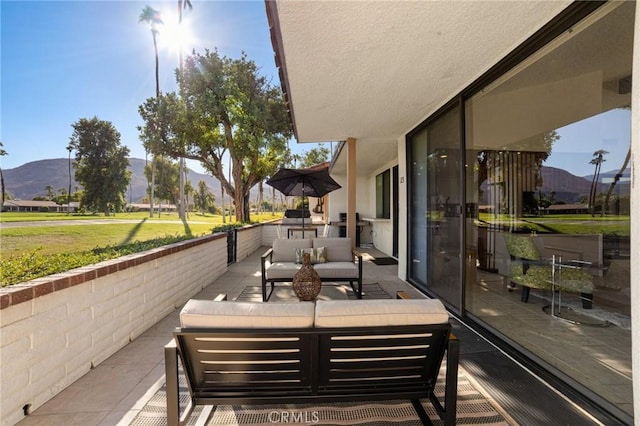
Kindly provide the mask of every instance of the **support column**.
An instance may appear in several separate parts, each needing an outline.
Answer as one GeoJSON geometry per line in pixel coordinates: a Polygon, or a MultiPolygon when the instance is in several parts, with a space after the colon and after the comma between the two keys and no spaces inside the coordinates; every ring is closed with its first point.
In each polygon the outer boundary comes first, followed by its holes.
{"type": "Polygon", "coordinates": [[[352,243],[352,247],[355,247],[357,227],[356,222],[356,142],[356,138],[347,138],[346,142],[347,146],[347,222],[346,231],[347,237],[351,238],[352,243]]]}

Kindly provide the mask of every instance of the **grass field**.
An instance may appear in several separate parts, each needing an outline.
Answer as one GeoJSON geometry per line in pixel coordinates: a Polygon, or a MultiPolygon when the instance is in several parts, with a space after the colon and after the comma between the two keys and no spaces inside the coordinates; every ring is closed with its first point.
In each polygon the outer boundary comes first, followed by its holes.
{"type": "MultiPolygon", "coordinates": [[[[3,258],[13,255],[19,255],[37,250],[40,254],[70,253],[112,245],[119,245],[139,241],[143,241],[166,236],[180,236],[185,235],[195,237],[210,234],[215,226],[222,225],[222,216],[215,215],[190,214],[186,226],[180,221],[175,213],[162,214],[160,218],[148,218],[148,212],[124,213],[106,217],[102,215],[69,215],[62,213],[41,213],[5,212],[0,215],[0,222],[11,223],[16,226],[15,222],[71,221],[75,224],[44,224],[35,226],[13,227],[0,230],[0,250],[3,258]],[[97,220],[108,223],[90,223],[97,220]],[[87,222],[81,224],[82,219],[87,222]]],[[[260,222],[280,218],[282,214],[272,215],[268,213],[260,215],[251,215],[252,222],[260,222]]]]}
{"type": "Polygon", "coordinates": [[[481,225],[494,225],[527,229],[542,233],[579,234],[600,234],[612,236],[621,236],[628,237],[630,234],[630,216],[619,215],[615,216],[611,215],[602,217],[597,215],[593,217],[588,214],[578,214],[546,215],[539,217],[523,217],[519,218],[515,221],[507,215],[496,215],[485,213],[480,213],[479,217],[481,225]]]}

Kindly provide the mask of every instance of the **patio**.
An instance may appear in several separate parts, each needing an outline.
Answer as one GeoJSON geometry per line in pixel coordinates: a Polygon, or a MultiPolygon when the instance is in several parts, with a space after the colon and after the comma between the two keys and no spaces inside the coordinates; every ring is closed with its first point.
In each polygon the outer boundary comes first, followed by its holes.
{"type": "MultiPolygon", "coordinates": [[[[163,347],[170,340],[172,330],[179,322],[177,309],[143,334],[17,424],[25,426],[61,424],[104,425],[129,425],[150,398],[164,384],[164,360],[163,347]]],[[[461,341],[460,365],[517,424],[599,424],[600,422],[531,374],[484,339],[453,318],[454,331],[461,341]]],[[[236,299],[246,287],[260,286],[259,257],[267,248],[262,247],[242,261],[229,266],[229,270],[195,297],[206,299],[213,298],[220,293],[227,293],[230,299],[236,299]]],[[[376,249],[362,248],[365,253],[364,283],[377,282],[391,297],[398,291],[405,291],[413,296],[420,297],[419,293],[405,282],[396,278],[397,266],[379,266],[371,261],[376,254],[376,249]]],[[[286,297],[288,289],[282,289],[281,293],[286,297]]],[[[336,290],[328,288],[329,293],[336,290]]]]}

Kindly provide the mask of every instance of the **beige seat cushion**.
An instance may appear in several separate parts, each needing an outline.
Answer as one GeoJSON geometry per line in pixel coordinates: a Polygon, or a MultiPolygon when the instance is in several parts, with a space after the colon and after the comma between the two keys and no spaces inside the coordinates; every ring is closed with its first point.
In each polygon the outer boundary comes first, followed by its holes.
{"type": "Polygon", "coordinates": [[[389,299],[379,300],[316,300],[315,327],[336,327],[381,326],[431,324],[442,324],[448,322],[449,316],[442,302],[436,299],[413,299],[409,300],[389,299]]]}
{"type": "Polygon", "coordinates": [[[314,268],[321,278],[321,279],[344,278],[352,278],[357,279],[359,276],[359,272],[358,265],[352,262],[331,262],[329,263],[322,263],[313,265],[314,268]]]}
{"type": "Polygon", "coordinates": [[[280,279],[291,280],[295,274],[301,267],[303,265],[290,262],[274,262],[266,268],[265,275],[266,279],[280,279]]]}
{"type": "Polygon", "coordinates": [[[353,260],[351,238],[315,238],[313,241],[313,248],[322,247],[326,247],[325,256],[327,262],[349,262],[353,260]]]}
{"type": "Polygon", "coordinates": [[[271,302],[267,303],[255,302],[217,301],[191,299],[185,305],[180,314],[180,320],[182,328],[308,328],[313,326],[314,316],[314,302],[285,303],[271,302]]]}
{"type": "Polygon", "coordinates": [[[272,246],[273,250],[272,258],[272,262],[291,262],[295,263],[296,259],[296,249],[303,248],[312,248],[312,243],[311,239],[275,239],[272,246]]]}

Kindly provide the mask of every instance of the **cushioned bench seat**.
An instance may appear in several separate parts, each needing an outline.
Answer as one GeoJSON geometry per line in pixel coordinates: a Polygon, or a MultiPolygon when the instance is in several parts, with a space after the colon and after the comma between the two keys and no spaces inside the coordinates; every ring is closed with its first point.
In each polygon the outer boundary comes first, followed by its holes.
{"type": "Polygon", "coordinates": [[[385,300],[339,300],[291,303],[277,302],[270,303],[200,300],[190,300],[180,313],[181,327],[174,331],[174,340],[165,347],[165,370],[167,381],[167,417],[169,425],[186,424],[190,411],[198,405],[317,403],[398,399],[410,399],[423,424],[431,424],[421,400],[429,399],[445,425],[455,425],[459,343],[451,333],[448,313],[440,301],[431,299],[385,300]],[[188,384],[190,403],[181,416],[180,408],[178,356],[181,360],[188,384]],[[435,395],[435,384],[446,352],[446,368],[443,404],[435,395]]]}

